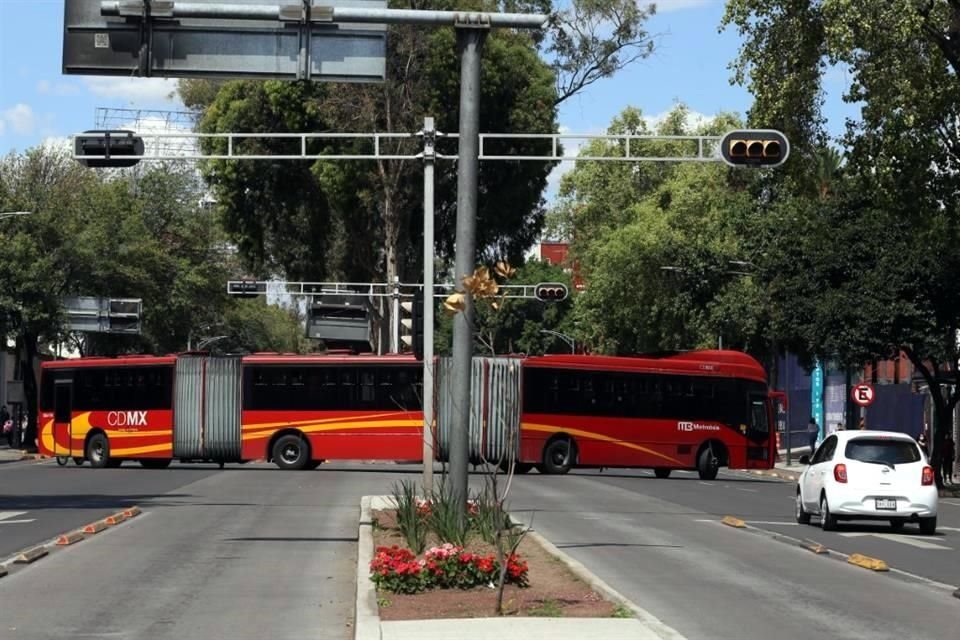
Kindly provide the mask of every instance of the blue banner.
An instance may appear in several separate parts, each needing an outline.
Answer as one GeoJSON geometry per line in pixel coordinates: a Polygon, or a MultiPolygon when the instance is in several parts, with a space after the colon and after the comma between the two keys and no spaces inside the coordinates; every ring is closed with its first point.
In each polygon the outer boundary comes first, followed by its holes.
{"type": "Polygon", "coordinates": [[[824,390],[824,370],[821,363],[818,359],[811,374],[811,415],[816,422],[819,428],[818,442],[823,438],[824,428],[824,406],[823,402],[824,390]]]}

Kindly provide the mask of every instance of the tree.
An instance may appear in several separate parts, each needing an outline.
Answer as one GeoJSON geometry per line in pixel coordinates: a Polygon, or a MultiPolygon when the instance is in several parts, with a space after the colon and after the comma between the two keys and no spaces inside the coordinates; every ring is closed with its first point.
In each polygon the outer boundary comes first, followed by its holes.
{"type": "MultiPolygon", "coordinates": [[[[419,162],[385,160],[373,162],[210,163],[206,172],[226,215],[226,226],[255,271],[280,271],[290,278],[366,280],[407,276],[420,270],[422,180],[419,162]]],[[[453,30],[391,25],[387,56],[387,81],[381,84],[322,85],[248,82],[225,84],[211,101],[211,87],[191,82],[181,84],[181,94],[189,106],[205,108],[201,131],[411,132],[421,129],[423,115],[434,114],[439,131],[456,132],[459,97],[459,65],[453,30]]],[[[482,76],[481,130],[501,132],[543,132],[556,130],[556,104],[650,51],[650,39],[641,28],[650,11],[638,10],[632,0],[579,0],[554,14],[545,35],[495,29],[485,41],[482,76]],[[539,50],[550,62],[538,59],[539,50]]],[[[542,194],[551,163],[485,163],[481,169],[477,243],[480,261],[503,259],[516,263],[537,236],[543,221],[542,194]]],[[[452,258],[456,212],[456,177],[451,165],[441,164],[436,186],[437,242],[441,258],[452,258]]],[[[413,8],[511,10],[547,10],[551,5],[544,0],[494,2],[475,0],[467,4],[433,0],[415,3],[413,8]]],[[[369,145],[330,143],[327,149],[370,153],[369,145]]],[[[543,147],[539,143],[517,142],[502,150],[511,153],[543,147]]],[[[388,150],[416,150],[409,140],[383,142],[388,150]]]]}
{"type": "MultiPolygon", "coordinates": [[[[580,262],[588,290],[578,298],[575,316],[580,337],[597,351],[624,353],[713,346],[721,335],[726,346],[744,348],[763,356],[768,352],[767,320],[756,282],[733,262],[748,261],[738,235],[741,212],[751,204],[750,193],[741,186],[744,177],[719,165],[611,162],[603,163],[583,162],[562,179],[560,204],[552,214],[552,223],[573,238],[573,253],[580,262]]],[[[707,124],[691,127],[686,108],[680,104],[657,127],[656,134],[719,134],[739,125],[734,117],[723,114],[707,124]]],[[[608,132],[615,135],[651,133],[640,111],[630,107],[614,120],[608,132]]],[[[591,155],[623,156],[625,152],[623,141],[596,141],[584,150],[591,155]]],[[[662,156],[690,152],[676,141],[647,142],[644,151],[662,156]]],[[[633,140],[632,153],[640,143],[633,140]]]]}
{"type": "Polygon", "coordinates": [[[235,300],[227,308],[222,322],[215,330],[227,337],[212,344],[210,348],[223,352],[232,353],[266,351],[286,353],[309,353],[312,349],[311,341],[306,337],[302,319],[296,309],[267,304],[265,297],[252,300],[235,300]]]}
{"type": "MultiPolygon", "coordinates": [[[[834,349],[852,362],[904,352],[929,386],[935,410],[933,461],[937,470],[942,440],[951,427],[960,376],[957,330],[960,325],[960,266],[953,248],[960,234],[960,178],[957,162],[960,145],[960,88],[954,54],[960,6],[955,2],[898,0],[884,3],[856,4],[847,0],[732,0],[725,19],[746,37],[736,66],[740,82],[748,76],[757,101],[751,114],[777,115],[794,144],[814,150],[824,134],[813,115],[821,97],[822,70],[829,64],[844,64],[853,80],[844,99],[863,104],[861,119],[849,121],[842,141],[845,153],[843,196],[826,209],[795,198],[810,199],[810,191],[795,185],[781,191],[779,232],[762,226],[755,234],[771,247],[769,273],[783,263],[796,227],[784,226],[785,220],[803,224],[812,210],[818,219],[832,222],[827,248],[807,259],[826,281],[794,283],[792,275],[773,281],[783,305],[809,308],[812,312],[837,314],[832,331],[842,336],[834,341],[795,314],[786,314],[782,329],[808,354],[823,355],[834,349]],[[855,274],[827,266],[843,254],[859,256],[855,274]],[[867,278],[872,288],[858,295],[842,278],[867,278]],[[841,237],[847,244],[835,246],[841,237]]],[[[792,175],[811,180],[815,164],[790,162],[792,175]]]]}

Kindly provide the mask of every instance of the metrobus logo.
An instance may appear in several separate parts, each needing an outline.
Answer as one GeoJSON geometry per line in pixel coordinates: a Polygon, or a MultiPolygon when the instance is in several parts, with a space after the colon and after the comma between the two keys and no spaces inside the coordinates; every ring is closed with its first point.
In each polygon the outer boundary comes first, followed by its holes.
{"type": "Polygon", "coordinates": [[[678,430],[686,432],[701,431],[719,431],[720,427],[716,425],[712,425],[690,422],[680,421],[678,424],[678,430]]]}
{"type": "Polygon", "coordinates": [[[110,411],[107,415],[107,422],[109,426],[147,426],[147,411],[110,411]]]}

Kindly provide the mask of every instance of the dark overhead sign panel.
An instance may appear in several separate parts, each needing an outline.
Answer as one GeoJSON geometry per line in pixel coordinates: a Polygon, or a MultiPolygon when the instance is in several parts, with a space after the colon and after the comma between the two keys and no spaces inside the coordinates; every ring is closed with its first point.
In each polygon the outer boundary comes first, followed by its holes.
{"type": "MultiPolygon", "coordinates": [[[[193,14],[216,13],[212,7],[227,8],[241,14],[245,7],[264,8],[264,0],[193,0],[189,3],[130,0],[66,0],[62,62],[64,74],[157,77],[175,77],[307,79],[318,81],[377,82],[385,78],[386,24],[337,24],[322,21],[319,8],[314,7],[315,16],[307,23],[301,16],[287,15],[268,20],[206,17],[178,17],[178,5],[191,8],[193,14]],[[210,12],[197,11],[208,4],[210,12]]],[[[386,0],[329,0],[325,6],[386,9],[386,0]]],[[[287,0],[286,4],[297,8],[298,2],[287,0]]]]}

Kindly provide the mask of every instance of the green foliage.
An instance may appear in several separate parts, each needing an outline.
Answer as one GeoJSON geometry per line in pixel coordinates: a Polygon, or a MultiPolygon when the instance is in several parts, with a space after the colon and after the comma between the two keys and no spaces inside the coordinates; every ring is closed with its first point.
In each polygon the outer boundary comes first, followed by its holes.
{"type": "Polygon", "coordinates": [[[222,321],[214,330],[228,337],[215,343],[217,349],[226,352],[244,352],[267,351],[290,353],[308,353],[313,350],[311,342],[305,335],[304,324],[296,309],[267,304],[265,297],[249,300],[234,300],[225,309],[222,321]]]}
{"type": "Polygon", "coordinates": [[[404,480],[393,485],[392,495],[394,502],[397,506],[396,513],[398,529],[409,547],[416,554],[422,553],[425,549],[428,530],[427,522],[420,510],[420,504],[417,495],[416,483],[404,480]]]}
{"type": "MultiPolygon", "coordinates": [[[[767,349],[767,315],[760,286],[738,262],[750,261],[740,234],[744,214],[754,203],[744,177],[720,165],[692,163],[677,164],[583,163],[562,179],[560,204],[551,215],[554,228],[573,240],[573,256],[579,260],[588,290],[577,297],[573,320],[578,336],[595,351],[620,354],[714,346],[721,335],[726,346],[762,353],[767,349]]],[[[716,135],[740,125],[735,116],[724,114],[705,124],[691,125],[687,108],[680,104],[651,132],[639,110],[630,107],[613,121],[609,134],[716,135]]],[[[664,155],[690,154],[696,150],[683,141],[632,142],[631,152],[664,155]]],[[[593,155],[623,156],[625,152],[623,141],[595,141],[584,151],[593,155]]]]}
{"type": "Polygon", "coordinates": [[[563,616],[563,611],[561,606],[556,600],[547,598],[543,600],[538,607],[532,607],[526,611],[528,616],[539,617],[558,618],[563,616]]]}
{"type": "Polygon", "coordinates": [[[442,480],[430,496],[430,509],[427,519],[429,528],[442,543],[449,543],[463,547],[466,544],[471,534],[471,519],[465,517],[462,503],[457,500],[449,484],[442,480]]]}

